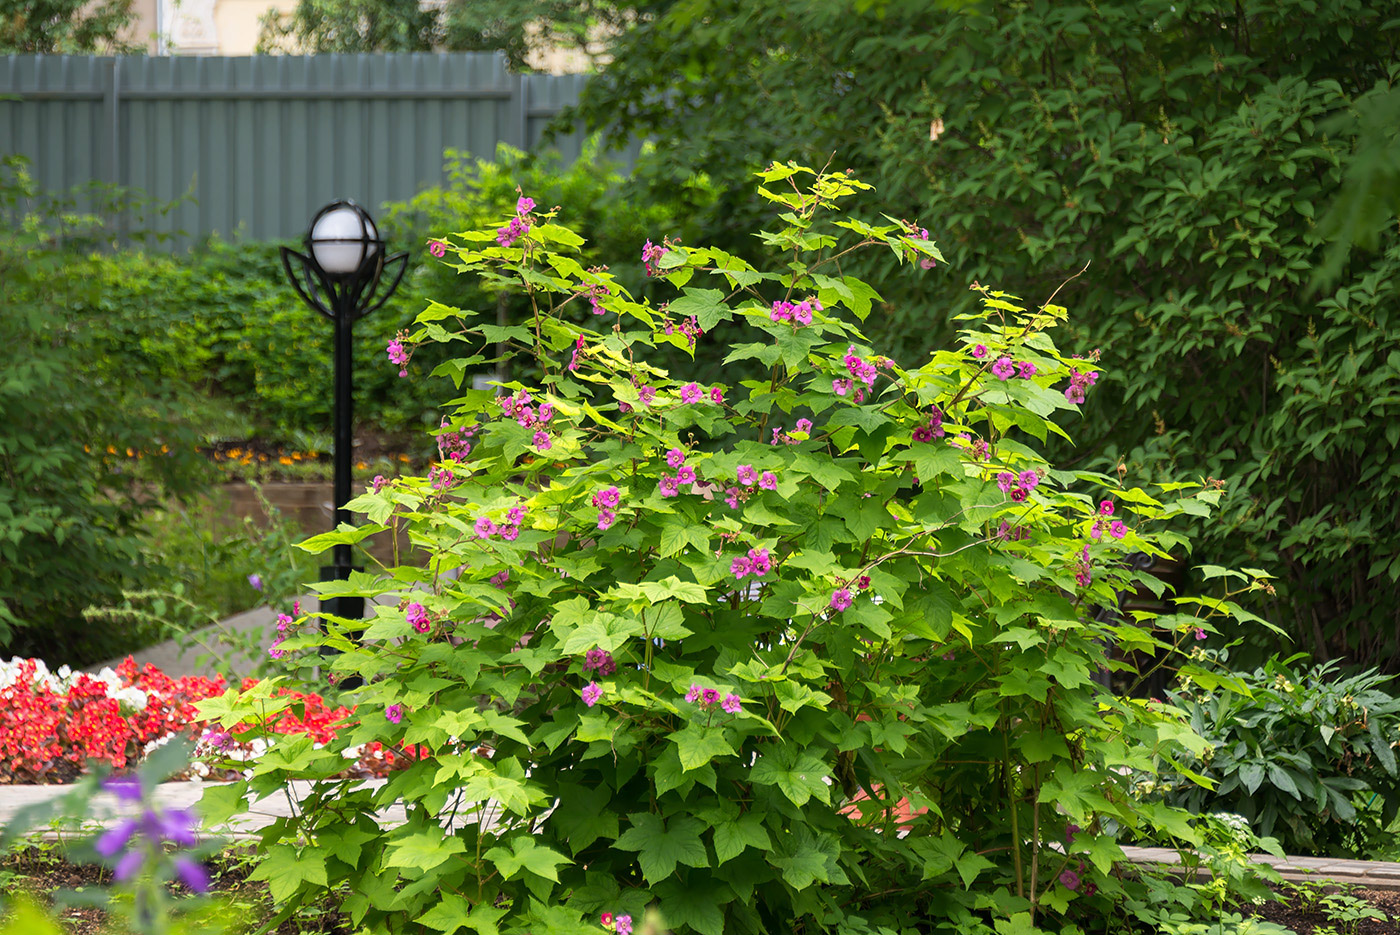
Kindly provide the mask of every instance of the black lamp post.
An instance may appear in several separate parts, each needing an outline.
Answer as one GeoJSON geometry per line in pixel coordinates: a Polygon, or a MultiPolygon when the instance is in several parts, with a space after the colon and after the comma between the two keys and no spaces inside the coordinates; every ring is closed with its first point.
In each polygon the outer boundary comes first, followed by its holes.
{"type": "MultiPolygon", "coordinates": [[[[350,498],[353,437],[352,420],[352,327],[354,322],[381,307],[396,290],[404,274],[408,255],[405,251],[385,258],[384,244],[369,213],[351,200],[338,200],[322,208],[312,220],[304,241],[306,254],[282,246],[281,253],[285,271],[301,298],[312,308],[332,320],[335,331],[334,422],[334,495],[336,525],[350,521],[346,505],[350,498]],[[397,264],[397,270],[386,290],[380,287],[389,279],[383,274],[397,264]]],[[[334,546],[333,565],[321,567],[321,580],[347,580],[352,567],[351,546],[344,544],[334,546]]],[[[341,617],[357,619],[363,616],[363,598],[334,598],[321,602],[321,610],[341,617]]]]}

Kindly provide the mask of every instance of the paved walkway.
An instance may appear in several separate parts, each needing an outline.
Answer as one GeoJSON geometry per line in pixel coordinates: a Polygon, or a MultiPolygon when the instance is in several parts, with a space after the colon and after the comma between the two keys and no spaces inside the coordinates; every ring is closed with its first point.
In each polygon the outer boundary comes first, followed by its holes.
{"type": "MultiPolygon", "coordinates": [[[[1400,891],[1400,863],[1300,857],[1275,858],[1266,854],[1250,855],[1254,862],[1272,865],[1286,881],[1323,880],[1372,889],[1400,891]]],[[[291,815],[294,805],[309,793],[310,782],[291,783],[288,795],[266,798],[226,824],[204,828],[205,835],[235,840],[248,840],[256,837],[256,832],[277,818],[291,815]]],[[[0,786],[0,823],[7,825],[23,807],[52,802],[62,797],[72,787],[60,786],[0,786]]],[[[84,830],[105,827],[121,817],[138,811],[139,807],[121,803],[108,793],[101,793],[92,800],[88,819],[81,826],[84,830]]],[[[199,782],[172,782],[161,784],[156,795],[157,802],[167,808],[195,808],[207,784],[199,782]]],[[[1124,847],[1128,860],[1139,863],[1178,864],[1180,859],[1176,851],[1166,848],[1124,847]]],[[[404,806],[396,804],[380,812],[377,817],[381,824],[394,825],[407,821],[404,806]]],[[[378,789],[386,780],[364,780],[364,786],[378,789]]],[[[58,835],[62,829],[50,826],[45,835],[58,835]]],[[[69,823],[68,829],[79,828],[78,823],[69,823]]]]}
{"type": "MultiPolygon", "coordinates": [[[[193,632],[181,640],[167,640],[131,654],[138,665],[153,664],[171,678],[224,675],[231,683],[255,672],[258,663],[265,661],[265,650],[275,637],[275,627],[278,610],[264,605],[193,632]]],[[[125,656],[88,666],[87,671],[96,672],[105,667],[114,668],[124,660],[125,656]]],[[[319,595],[307,594],[300,598],[304,611],[318,607],[319,595]]],[[[366,605],[366,618],[374,616],[374,602],[366,605]]]]}

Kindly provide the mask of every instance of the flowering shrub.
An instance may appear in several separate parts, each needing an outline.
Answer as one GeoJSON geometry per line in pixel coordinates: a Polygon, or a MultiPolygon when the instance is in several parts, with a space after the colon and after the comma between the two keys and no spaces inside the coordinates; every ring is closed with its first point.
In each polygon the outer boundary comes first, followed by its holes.
{"type": "MultiPolygon", "coordinates": [[[[1057,469],[1036,450],[1094,387],[1096,359],[1062,355],[1048,333],[1067,313],[1053,304],[1031,311],[980,285],[983,311],[963,320],[963,344],[900,363],[867,346],[860,328],[880,294],[839,267],[851,250],[886,247],[917,276],[942,256],[913,222],[869,223],[841,212],[838,202],[868,187],[853,178],[786,165],[763,172],[761,193],[780,210],[778,229],[760,234],[781,260],[766,272],[718,249],[647,242],[642,262],[680,293],[660,308],[636,301],[603,267],[587,269],[573,257],[581,241],[549,211],[518,212],[481,230],[441,236],[446,264],[518,289],[534,312],[527,326],[480,325],[472,312],[432,303],[403,346],[436,340],[475,351],[510,341],[544,375],[541,386],[458,392],[445,433],[472,436],[469,451],[454,443],[429,475],[380,483],[350,504],[369,520],[304,542],[315,552],[397,525],[433,557],[427,569],[393,568],[318,585],[324,594],[386,598],[371,621],[327,619],[330,632],[289,635],[284,652],[333,647],[335,672],[359,675],[357,720],[322,751],[299,738],[277,738],[252,778],[207,796],[211,808],[280,793],[288,778],[330,780],[340,746],[375,742],[430,750],[379,790],[321,781],[300,814],[266,831],[265,873],[279,902],[310,904],[337,890],[354,922],[370,931],[581,932],[659,916],[678,933],[908,930],[965,933],[1070,931],[1113,908],[1150,914],[1146,892],[1118,871],[1120,829],[1197,837],[1178,810],[1133,798],[1130,773],[1204,748],[1176,710],[1106,695],[1090,677],[1105,665],[1104,643],[1169,653],[1222,615],[1244,616],[1229,599],[1200,599],[1201,615],[1127,621],[1093,611],[1114,601],[1115,590],[1162,585],[1122,559],[1182,545],[1167,521],[1207,509],[1219,492],[1177,482],[1150,493],[1113,477],[1057,469]],[[687,354],[722,320],[747,326],[755,340],[731,347],[726,360],[759,360],[769,376],[734,386],[707,385],[648,363],[648,352],[667,344],[687,354]],[[373,813],[401,801],[408,823],[381,829],[373,813]],[[606,314],[572,315],[586,301],[606,314]]],[[[231,727],[270,702],[273,682],[201,704],[201,712],[231,727]]],[[[457,379],[484,359],[471,354],[442,370],[457,379]]]]}

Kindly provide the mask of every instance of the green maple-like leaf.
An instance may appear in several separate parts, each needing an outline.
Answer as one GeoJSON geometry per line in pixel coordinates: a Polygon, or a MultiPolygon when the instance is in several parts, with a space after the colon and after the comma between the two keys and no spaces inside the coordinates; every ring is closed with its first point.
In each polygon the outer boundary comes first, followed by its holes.
{"type": "Polygon", "coordinates": [[[470,929],[481,935],[498,935],[497,920],[507,911],[484,904],[473,905],[464,897],[446,893],[434,906],[415,920],[436,931],[451,935],[463,929],[470,929]]]}
{"type": "Polygon", "coordinates": [[[776,748],[759,759],[752,771],[752,780],[756,783],[776,786],[796,805],[803,806],[814,796],[825,802],[829,801],[830,789],[823,780],[830,774],[827,766],[812,755],[788,746],[776,748]]]}
{"type": "Polygon", "coordinates": [[[715,825],[713,832],[713,841],[718,863],[722,864],[736,856],[748,847],[752,847],[763,850],[771,849],[771,841],[761,819],[757,814],[750,812],[735,820],[715,825]]]}
{"type": "Polygon", "coordinates": [[[628,816],[633,826],[620,836],[614,845],[617,849],[637,852],[643,875],[647,882],[653,884],[669,877],[679,864],[695,867],[708,867],[708,855],[700,837],[706,826],[699,821],[688,817],[675,818],[667,825],[660,816],[649,813],[634,813],[628,816]]]}
{"type": "Polygon", "coordinates": [[[510,879],[518,874],[522,869],[558,883],[557,866],[571,862],[567,858],[547,847],[540,845],[533,837],[523,836],[515,838],[510,849],[500,846],[494,847],[486,852],[486,858],[494,863],[504,879],[510,879]]]}

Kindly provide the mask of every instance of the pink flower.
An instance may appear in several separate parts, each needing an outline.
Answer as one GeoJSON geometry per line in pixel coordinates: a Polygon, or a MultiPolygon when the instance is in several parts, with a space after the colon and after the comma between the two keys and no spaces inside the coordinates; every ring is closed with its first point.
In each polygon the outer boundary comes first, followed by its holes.
{"type": "Polygon", "coordinates": [[[711,688],[707,688],[702,691],[701,698],[702,703],[706,705],[712,705],[718,703],[720,699],[719,692],[715,689],[711,688]]]}
{"type": "Polygon", "coordinates": [[[720,387],[716,386],[709,389],[709,396],[711,403],[718,405],[724,405],[724,394],[720,387]]]}
{"type": "Polygon", "coordinates": [[[1070,890],[1077,890],[1081,882],[1078,874],[1071,870],[1065,869],[1059,876],[1060,883],[1070,890]]]}
{"type": "Polygon", "coordinates": [[[533,211],[536,205],[535,201],[531,198],[522,195],[518,200],[516,208],[517,213],[521,215],[525,215],[533,211]]]}
{"type": "Polygon", "coordinates": [[[696,480],[696,474],[693,466],[683,465],[677,471],[676,477],[678,484],[693,484],[696,480]]]}
{"type": "Polygon", "coordinates": [[[1016,481],[1016,476],[1009,472],[999,472],[997,475],[997,486],[1003,492],[1008,492],[1016,481]]]}
{"type": "Polygon", "coordinates": [[[1197,627],[1195,630],[1195,639],[1199,641],[1200,640],[1205,640],[1207,635],[1203,628],[1197,627]]]}
{"type": "Polygon", "coordinates": [[[485,539],[497,533],[499,528],[495,523],[485,516],[481,516],[475,521],[474,528],[479,538],[485,539]]]}
{"type": "Polygon", "coordinates": [[[653,276],[657,274],[659,268],[656,264],[663,255],[669,251],[668,246],[655,245],[648,239],[645,243],[641,253],[641,257],[647,276],[653,276]]]}
{"type": "Polygon", "coordinates": [[[758,486],[762,489],[769,490],[776,490],[776,475],[770,471],[763,471],[759,478],[758,486]]]}
{"type": "Polygon", "coordinates": [[[644,405],[649,406],[653,401],[657,390],[653,387],[648,385],[642,385],[638,390],[639,401],[644,405]]]}
{"type": "Polygon", "coordinates": [[[767,574],[771,569],[770,549],[766,548],[749,549],[748,558],[751,564],[752,573],[757,577],[761,577],[767,574]]]}
{"type": "Polygon", "coordinates": [[[1023,379],[1028,379],[1034,376],[1037,371],[1035,365],[1029,362],[1020,362],[1018,365],[1019,376],[1023,379]]]}
{"type": "Polygon", "coordinates": [[[444,256],[446,251],[446,244],[439,240],[431,240],[429,243],[429,252],[433,257],[440,258],[444,256]]]}
{"type": "Polygon", "coordinates": [[[725,696],[721,704],[722,709],[727,713],[732,714],[740,713],[742,701],[738,695],[732,693],[725,696]]]}
{"type": "Polygon", "coordinates": [[[376,475],[373,481],[373,492],[377,494],[389,483],[382,475],[376,475]]]}
{"type": "Polygon", "coordinates": [[[692,703],[698,700],[701,696],[702,690],[699,685],[693,683],[689,688],[685,696],[685,700],[692,703]]]}
{"type": "Polygon", "coordinates": [[[833,379],[832,384],[832,389],[837,395],[845,397],[852,387],[852,381],[848,379],[833,379]]]}
{"type": "Polygon", "coordinates": [[[581,698],[587,707],[591,707],[595,705],[601,697],[603,693],[602,687],[595,682],[591,682],[581,690],[581,698]]]}
{"type": "Polygon", "coordinates": [[[667,464],[672,468],[678,468],[685,462],[686,454],[682,449],[677,448],[673,448],[667,451],[666,458],[667,464]]]}
{"type": "Polygon", "coordinates": [[[731,563],[731,573],[737,579],[742,579],[752,572],[752,563],[750,559],[744,556],[736,556],[731,563]]]}
{"type": "Polygon", "coordinates": [[[1028,470],[1023,472],[1018,476],[1021,484],[1029,489],[1032,489],[1037,486],[1040,480],[1039,474],[1033,470],[1028,470]]]}
{"type": "Polygon", "coordinates": [[[500,529],[501,534],[504,540],[509,541],[515,541],[518,537],[520,530],[518,525],[511,524],[505,526],[500,529]]]}
{"type": "Polygon", "coordinates": [[[391,704],[385,708],[384,714],[386,718],[390,723],[397,724],[401,722],[403,715],[403,709],[401,704],[391,704]]]}
{"type": "Polygon", "coordinates": [[[871,578],[866,575],[860,575],[857,580],[857,588],[863,590],[868,589],[871,585],[871,578]]]}
{"type": "Polygon", "coordinates": [[[597,522],[597,526],[599,530],[606,530],[612,526],[616,519],[616,513],[610,509],[603,508],[599,510],[597,522]]]}
{"type": "Polygon", "coordinates": [[[683,386],[681,390],[681,401],[684,403],[693,403],[699,401],[703,395],[703,390],[697,383],[692,382],[683,386]]]}
{"type": "Polygon", "coordinates": [[[725,500],[728,506],[732,509],[738,509],[739,505],[739,500],[740,488],[736,487],[731,487],[726,490],[725,500]]]}
{"type": "Polygon", "coordinates": [[[922,443],[931,441],[934,438],[932,430],[927,426],[921,425],[915,428],[912,433],[912,441],[922,443]]]}
{"type": "Polygon", "coordinates": [[[615,486],[610,486],[595,494],[592,499],[593,506],[611,508],[617,506],[620,500],[620,494],[619,489],[615,486]]]}
{"type": "Polygon", "coordinates": [[[1109,532],[1112,537],[1116,539],[1122,539],[1126,535],[1127,527],[1122,521],[1114,520],[1110,525],[1109,532]]]}
{"type": "Polygon", "coordinates": [[[814,424],[808,419],[802,418],[797,420],[795,427],[795,431],[802,432],[810,434],[814,424]]]}
{"type": "Polygon", "coordinates": [[[758,474],[754,466],[747,465],[739,465],[736,471],[736,478],[739,483],[745,486],[752,486],[758,481],[758,474]]]}
{"type": "Polygon", "coordinates": [[[973,357],[977,359],[982,359],[986,357],[989,349],[983,344],[976,344],[971,351],[973,357]]]}
{"type": "Polygon", "coordinates": [[[1114,514],[1114,502],[1111,500],[1102,500],[1099,506],[1099,514],[1105,516],[1110,516],[1114,514]]]}
{"type": "Polygon", "coordinates": [[[813,319],[811,302],[803,301],[792,307],[792,315],[795,322],[800,325],[810,325],[813,319]]]}
{"type": "Polygon", "coordinates": [[[509,570],[503,570],[489,579],[490,584],[499,588],[509,580],[510,574],[509,570]]]}
{"type": "Polygon", "coordinates": [[[1010,378],[1015,372],[1013,363],[1009,357],[1002,356],[991,366],[991,372],[1000,379],[1004,381],[1010,378]]]}
{"type": "Polygon", "coordinates": [[[548,451],[552,446],[552,441],[548,433],[542,430],[537,430],[534,434],[532,441],[535,447],[541,451],[548,451]]]}
{"type": "Polygon", "coordinates": [[[421,633],[427,632],[430,627],[430,619],[425,607],[421,603],[413,602],[406,607],[406,621],[417,631],[421,633]]]}
{"type": "Polygon", "coordinates": [[[852,595],[849,589],[843,587],[835,590],[830,597],[829,606],[831,609],[839,612],[848,609],[852,604],[852,595]]]}
{"type": "Polygon", "coordinates": [[[1010,491],[1010,499],[1016,503],[1024,502],[1028,497],[1029,492],[1026,488],[1019,486],[1015,486],[1010,491]]]}
{"type": "Polygon", "coordinates": [[[611,929],[614,923],[614,915],[610,912],[604,912],[601,914],[600,921],[601,925],[607,928],[611,929]]]}
{"type": "Polygon", "coordinates": [[[658,482],[658,490],[662,497],[675,497],[678,493],[678,485],[676,477],[669,475],[662,475],[658,482]]]}
{"type": "Polygon", "coordinates": [[[615,929],[616,935],[632,935],[633,928],[631,916],[626,914],[618,914],[615,919],[615,929]]]}
{"type": "Polygon", "coordinates": [[[616,673],[616,663],[610,652],[599,648],[595,648],[587,651],[583,667],[583,671],[597,670],[600,675],[606,676],[616,673]]]}

